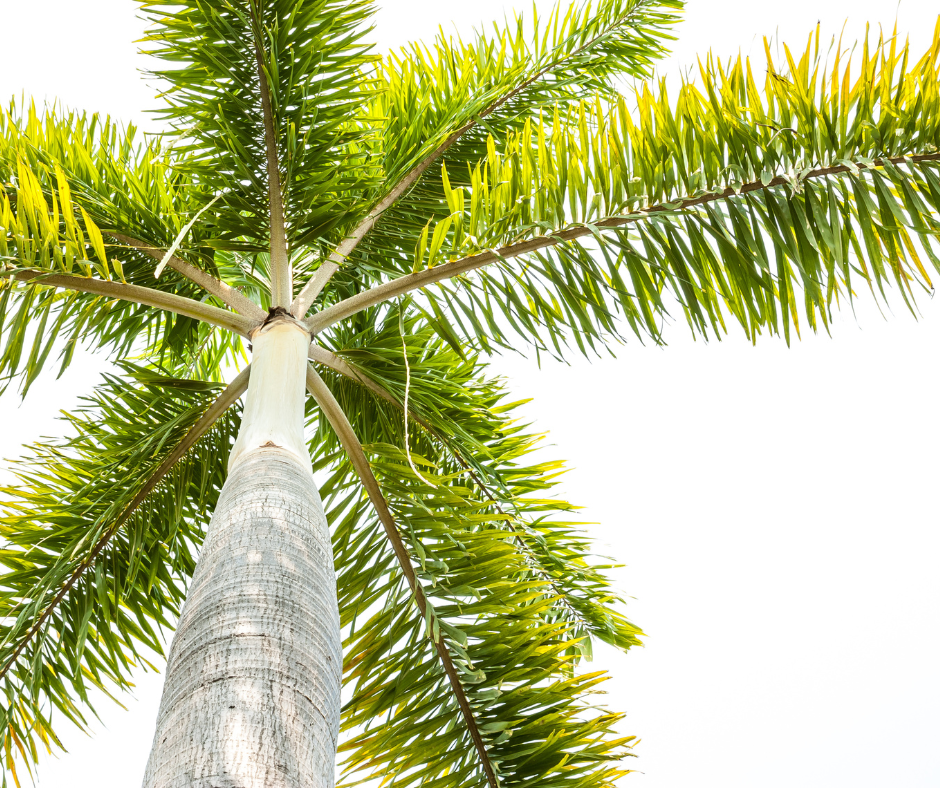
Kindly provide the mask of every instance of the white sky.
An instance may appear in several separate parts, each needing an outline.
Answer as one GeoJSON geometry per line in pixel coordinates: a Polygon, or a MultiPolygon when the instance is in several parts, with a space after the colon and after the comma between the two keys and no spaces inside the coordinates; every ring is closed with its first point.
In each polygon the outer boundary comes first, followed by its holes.
{"type": "MultiPolygon", "coordinates": [[[[623,732],[642,737],[627,785],[638,788],[871,787],[892,784],[915,788],[940,785],[936,741],[940,738],[937,611],[940,606],[937,497],[937,350],[940,345],[940,304],[926,301],[918,323],[898,303],[885,320],[869,302],[836,320],[832,336],[809,337],[789,349],[774,339],[751,347],[737,333],[722,343],[691,342],[684,325],[675,325],[664,350],[631,343],[610,360],[543,366],[503,358],[495,364],[520,396],[535,396],[528,415],[573,469],[562,486],[565,497],[585,506],[602,550],[628,565],[616,578],[631,601],[630,616],[649,633],[648,645],[624,657],[602,649],[595,664],[612,671],[607,702],[629,713],[623,732]]],[[[0,0],[4,31],[0,98],[25,92],[148,124],[140,109],[156,104],[134,69],[142,63],[132,42],[142,30],[130,0],[0,0]]],[[[760,52],[760,36],[779,30],[783,39],[800,48],[819,17],[828,35],[849,19],[847,39],[859,35],[866,21],[899,26],[921,52],[935,24],[936,4],[907,0],[899,6],[865,0],[794,0],[784,3],[692,0],[674,57],[661,70],[673,74],[711,47],[721,54],[760,52]]],[[[66,735],[69,754],[42,764],[41,788],[123,788],[139,784],[152,736],[162,677],[143,676],[128,713],[104,702],[94,738],[66,735]]],[[[103,364],[92,358],[76,364],[59,384],[46,377],[23,406],[10,394],[0,400],[0,457],[15,456],[22,441],[61,431],[52,418],[92,387],[103,364]]],[[[413,37],[430,37],[436,25],[454,21],[461,31],[514,6],[491,0],[470,3],[384,2],[376,34],[383,48],[413,37]]]]}

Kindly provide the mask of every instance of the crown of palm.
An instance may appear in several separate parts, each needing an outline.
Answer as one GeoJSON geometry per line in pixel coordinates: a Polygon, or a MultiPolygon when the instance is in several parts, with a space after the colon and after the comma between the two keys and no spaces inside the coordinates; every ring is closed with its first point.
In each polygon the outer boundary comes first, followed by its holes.
{"type": "Polygon", "coordinates": [[[287,310],[310,330],[311,452],[332,526],[345,654],[344,773],[349,781],[387,773],[406,783],[600,785],[616,779],[629,740],[614,732],[620,715],[596,708],[589,697],[602,676],[574,671],[595,637],[626,649],[639,640],[566,504],[548,495],[561,466],[529,458],[537,439],[518,425],[500,383],[486,377],[482,354],[528,344],[538,353],[597,352],[630,331],[658,342],[670,308],[706,337],[736,320],[749,336],[827,326],[831,309],[863,286],[879,295],[893,282],[910,306],[918,290],[930,290],[940,207],[940,27],[929,52],[915,62],[894,38],[863,49],[850,67],[839,41],[828,54],[816,36],[798,58],[789,52],[758,81],[747,61],[704,61],[697,79],[669,97],[664,83],[641,83],[629,99],[617,93],[618,76],[648,77],[677,17],[679,0],[604,0],[595,6],[557,6],[546,19],[510,24],[467,42],[445,37],[377,58],[368,45],[369,3],[292,0],[158,1],[141,3],[154,25],[146,40],[168,64],[165,118],[176,131],[168,146],[100,118],[11,106],[0,118],[0,328],[5,334],[0,373],[26,393],[56,348],[64,370],[80,342],[118,358],[124,374],[109,376],[69,420],[76,437],[36,444],[18,467],[19,485],[4,490],[0,665],[7,770],[55,744],[53,710],[83,726],[89,687],[126,688],[144,647],[162,654],[161,632],[174,619],[220,487],[249,373],[243,341],[276,310],[287,310]],[[243,371],[225,387],[221,372],[234,365],[243,371]]]}

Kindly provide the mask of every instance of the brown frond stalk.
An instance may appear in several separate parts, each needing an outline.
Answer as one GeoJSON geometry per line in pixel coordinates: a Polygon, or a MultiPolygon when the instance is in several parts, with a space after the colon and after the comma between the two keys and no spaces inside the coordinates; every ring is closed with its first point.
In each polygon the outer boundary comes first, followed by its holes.
{"type": "MultiPolygon", "coordinates": [[[[224,283],[205,272],[174,256],[167,262],[168,266],[222,301],[237,312],[253,320],[262,321],[267,317],[267,313],[258,305],[251,301],[236,289],[224,283]]],[[[137,239],[115,232],[102,231],[119,242],[143,252],[158,261],[162,261],[165,250],[151,246],[137,239]]]]}
{"type": "Polygon", "coordinates": [[[247,337],[250,331],[257,326],[257,321],[195,300],[145,287],[100,279],[47,273],[39,271],[0,271],[0,277],[11,277],[20,281],[98,295],[154,307],[202,321],[247,337]]]}

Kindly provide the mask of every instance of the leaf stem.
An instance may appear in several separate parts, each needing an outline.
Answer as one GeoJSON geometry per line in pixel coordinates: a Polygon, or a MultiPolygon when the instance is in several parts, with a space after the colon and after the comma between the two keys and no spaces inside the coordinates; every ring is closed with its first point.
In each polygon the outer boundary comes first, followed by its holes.
{"type": "Polygon", "coordinates": [[[272,306],[288,307],[291,303],[293,286],[292,281],[292,272],[288,253],[278,157],[276,136],[268,81],[264,66],[260,27],[260,21],[257,17],[257,2],[252,1],[251,5],[255,16],[253,39],[258,75],[265,138],[269,199],[270,225],[270,267],[272,306]]]}
{"type": "MultiPolygon", "coordinates": [[[[239,313],[254,320],[263,321],[268,314],[258,305],[251,301],[239,291],[173,255],[167,265],[239,313]]],[[[108,235],[124,245],[132,247],[148,255],[158,261],[162,260],[166,251],[150,245],[137,239],[120,233],[103,230],[104,234],[108,235]]]]}
{"type": "Polygon", "coordinates": [[[257,321],[195,300],[141,286],[92,278],[55,274],[21,269],[10,271],[0,271],[0,277],[10,277],[19,281],[88,293],[151,306],[205,322],[247,337],[250,331],[257,326],[257,321]]]}

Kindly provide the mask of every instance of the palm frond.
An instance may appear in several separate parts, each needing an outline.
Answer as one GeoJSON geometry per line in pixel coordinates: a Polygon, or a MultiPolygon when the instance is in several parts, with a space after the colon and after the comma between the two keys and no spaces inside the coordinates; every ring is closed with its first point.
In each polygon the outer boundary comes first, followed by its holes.
{"type": "MultiPolygon", "coordinates": [[[[123,261],[123,274],[135,283],[165,289],[183,284],[189,289],[177,294],[198,297],[192,286],[201,282],[183,283],[172,273],[158,282],[152,281],[155,265],[151,257],[160,259],[209,196],[176,166],[180,158],[178,151],[162,147],[158,139],[143,140],[134,125],[123,127],[108,117],[48,107],[40,114],[32,103],[27,107],[12,103],[0,116],[0,177],[10,198],[15,198],[23,167],[49,202],[56,192],[63,212],[81,212],[79,218],[90,219],[104,236],[101,249],[91,248],[87,251],[104,256],[114,237],[124,248],[112,249],[123,261]]],[[[211,237],[211,216],[191,227],[179,252],[187,259],[172,258],[168,266],[192,280],[192,267],[201,272],[200,280],[217,275],[211,248],[202,246],[208,233],[211,237]]],[[[80,245],[84,239],[78,235],[75,241],[80,245]]]]}
{"type": "Polygon", "coordinates": [[[487,756],[500,784],[608,785],[625,771],[619,762],[632,738],[619,736],[612,729],[623,716],[600,709],[588,699],[604,675],[573,671],[587,645],[555,611],[559,601],[550,583],[539,578],[505,530],[487,524],[479,503],[468,499],[455,480],[421,469],[430,486],[417,479],[398,447],[366,447],[404,539],[427,599],[425,616],[415,609],[411,593],[387,555],[391,551],[377,522],[371,526],[361,501],[354,501],[336,517],[336,542],[350,551],[336,551],[337,566],[350,566],[349,584],[340,582],[342,623],[346,628],[344,681],[351,696],[343,711],[344,740],[340,748],[345,785],[390,774],[403,784],[486,785],[487,775],[437,651],[445,642],[487,756]],[[352,594],[366,581],[368,593],[352,594]]]}
{"type": "MultiPolygon", "coordinates": [[[[553,586],[533,566],[495,513],[452,476],[435,474],[427,465],[422,470],[426,483],[414,474],[399,447],[372,446],[372,464],[395,517],[411,547],[417,574],[426,590],[432,615],[416,622],[418,634],[446,640],[458,656],[455,662],[501,784],[608,785],[625,772],[620,762],[632,737],[619,737],[613,729],[623,716],[597,707],[589,698],[604,675],[574,670],[589,645],[567,616],[558,614],[565,604],[553,586]]],[[[428,713],[443,699],[439,693],[409,692],[411,683],[388,675],[388,667],[402,666],[410,676],[419,675],[408,649],[396,649],[389,637],[390,653],[382,656],[382,672],[363,682],[359,721],[365,725],[391,711],[393,723],[370,727],[354,741],[368,744],[353,763],[363,766],[362,755],[368,753],[367,763],[398,774],[398,781],[421,780],[433,775],[452,780],[455,772],[468,784],[483,783],[456,726],[443,726],[445,715],[428,713]],[[402,687],[404,698],[375,697],[377,688],[402,687]],[[439,743],[434,754],[420,751],[427,738],[439,743]]],[[[377,639],[368,622],[362,625],[360,637],[368,650],[361,672],[378,656],[377,639]]]]}
{"type": "Polygon", "coordinates": [[[220,385],[167,376],[158,370],[124,364],[125,377],[109,376],[76,411],[65,416],[75,437],[33,444],[27,457],[14,464],[17,484],[0,489],[0,535],[4,543],[0,559],[6,570],[0,579],[0,681],[4,701],[0,716],[5,767],[14,775],[18,759],[30,769],[40,750],[60,746],[55,731],[57,714],[84,729],[90,705],[87,689],[94,686],[108,692],[129,687],[132,671],[147,664],[147,651],[163,654],[162,635],[178,614],[208,519],[222,484],[227,456],[239,422],[238,410],[229,408],[241,383],[220,398],[220,385]]]}
{"type": "Polygon", "coordinates": [[[177,212],[186,206],[193,188],[176,182],[169,173],[169,160],[153,146],[137,146],[135,129],[122,130],[106,118],[49,110],[41,115],[32,107],[21,113],[15,106],[0,115],[0,258],[0,335],[6,327],[6,343],[0,362],[0,375],[15,376],[24,370],[23,393],[41,370],[57,340],[64,340],[62,370],[68,365],[78,344],[109,348],[114,355],[125,356],[141,342],[160,346],[161,353],[177,359],[193,351],[199,339],[198,318],[243,333],[258,316],[259,308],[246,319],[227,311],[225,298],[204,304],[208,294],[194,279],[224,295],[233,291],[213,276],[212,256],[187,254],[200,268],[175,258],[173,264],[187,272],[185,277],[173,272],[155,281],[152,243],[168,243],[186,220],[177,212]],[[155,305],[168,312],[153,313],[137,304],[155,305]],[[147,243],[122,236],[117,230],[135,233],[147,243]],[[111,239],[116,235],[130,244],[115,247],[111,239]]]}
{"type": "Polygon", "coordinates": [[[749,334],[799,331],[800,310],[813,330],[828,325],[833,305],[854,299],[860,285],[881,296],[893,282],[907,303],[933,287],[928,269],[940,267],[936,247],[940,208],[940,78],[940,24],[931,49],[914,63],[894,39],[863,46],[854,80],[849,62],[837,47],[828,66],[817,35],[798,59],[787,52],[785,69],[779,69],[767,49],[767,78],[758,86],[749,63],[741,58],[723,63],[710,58],[700,66],[700,84],[684,83],[674,103],[663,84],[637,89],[638,111],[631,112],[624,98],[609,106],[599,100],[529,122],[500,146],[491,138],[486,158],[471,167],[468,186],[453,186],[444,169],[446,218],[428,224],[410,255],[398,258],[415,272],[334,305],[307,322],[316,331],[357,310],[419,288],[428,311],[450,315],[460,335],[483,347],[512,347],[518,335],[558,354],[571,337],[585,353],[619,337],[622,319],[637,333],[659,341],[669,295],[676,299],[695,333],[723,334],[729,315],[749,334]],[[453,278],[439,289],[427,286],[453,278]]]}
{"type": "MultiPolygon", "coordinates": [[[[560,2],[541,20],[534,10],[531,24],[519,17],[465,42],[440,33],[431,47],[416,42],[384,58],[375,77],[379,89],[368,115],[381,120],[381,135],[373,144],[385,177],[364,221],[346,235],[327,264],[325,279],[329,279],[361,242],[363,247],[352,260],[368,260],[356,274],[368,279],[377,268],[384,269],[383,257],[401,251],[400,239],[418,235],[426,222],[439,213],[443,202],[439,173],[431,165],[442,157],[454,162],[474,161],[485,155],[487,135],[516,129],[541,108],[599,91],[612,96],[616,77],[649,75],[651,64],[665,53],[670,27],[678,21],[679,0],[603,0],[598,4],[560,2]]],[[[304,313],[323,284],[297,306],[304,313]]]]}
{"type": "MultiPolygon", "coordinates": [[[[536,777],[551,784],[607,784],[622,772],[614,763],[629,741],[612,733],[619,715],[599,711],[586,701],[600,674],[575,675],[574,667],[597,636],[622,648],[637,644],[639,631],[623,617],[602,568],[588,559],[589,544],[569,518],[572,507],[548,495],[560,466],[526,461],[536,442],[513,423],[513,404],[505,402],[499,384],[484,379],[476,362],[461,359],[422,319],[404,320],[410,359],[409,397],[419,422],[411,436],[417,474],[403,452],[403,412],[352,377],[326,374],[337,400],[352,418],[355,433],[388,441],[365,446],[370,464],[408,552],[408,569],[416,575],[418,606],[376,517],[347,471],[338,471],[323,488],[334,533],[334,552],[346,644],[346,687],[352,696],[344,711],[344,767],[349,784],[383,774],[408,783],[484,785],[489,764],[501,784],[520,784],[536,777]],[[439,423],[446,434],[438,435],[430,423],[439,423]]],[[[405,384],[397,315],[390,315],[373,330],[345,337],[341,356],[355,371],[399,394],[405,384]]],[[[335,439],[320,426],[312,446],[329,447],[335,439]]]]}
{"type": "Polygon", "coordinates": [[[178,139],[176,147],[186,158],[178,165],[216,195],[224,195],[214,209],[219,247],[227,241],[239,247],[262,252],[269,243],[269,185],[278,177],[289,242],[324,234],[345,216],[351,197],[371,182],[362,147],[365,128],[355,122],[372,87],[362,81],[362,71],[373,59],[364,38],[372,8],[368,1],[226,0],[209,4],[195,1],[143,0],[140,7],[152,24],[145,41],[152,46],[148,51],[170,65],[155,75],[169,83],[163,116],[172,123],[178,139]],[[276,160],[274,172],[267,170],[269,146],[276,160]],[[270,113],[263,112],[263,94],[267,94],[270,113]]]}
{"type": "MultiPolygon", "coordinates": [[[[421,618],[430,621],[434,610],[429,606],[427,596],[416,575],[401,535],[378,484],[364,451],[348,420],[325,383],[312,368],[308,368],[306,377],[308,389],[342,445],[385,531],[386,536],[398,563],[398,567],[405,578],[421,618]]],[[[442,638],[438,637],[433,639],[439,663],[447,677],[452,695],[460,710],[466,730],[473,745],[490,788],[498,788],[498,781],[485,744],[449,647],[442,638]]]]}
{"type": "Polygon", "coordinates": [[[384,170],[388,184],[395,184],[429,156],[459,151],[462,159],[472,151],[484,154],[487,134],[514,129],[543,107],[599,92],[614,94],[614,80],[624,76],[649,76],[652,63],[664,55],[670,27],[677,21],[681,3],[668,0],[602,0],[597,4],[559,2],[540,20],[534,9],[531,25],[521,15],[501,26],[494,24],[491,34],[482,31],[469,43],[440,32],[431,46],[415,42],[385,57],[377,76],[382,88],[376,95],[373,115],[384,119],[383,138],[384,170]]]}
{"type": "Polygon", "coordinates": [[[579,533],[578,524],[564,519],[574,516],[575,507],[551,497],[551,491],[564,469],[561,463],[549,460],[537,461],[531,456],[540,444],[540,436],[527,433],[515,414],[521,402],[509,402],[501,382],[485,377],[485,366],[474,358],[465,359],[437,336],[433,325],[412,315],[403,322],[409,362],[405,367],[397,314],[394,310],[365,331],[347,330],[330,338],[337,354],[362,378],[373,382],[389,396],[382,399],[358,380],[325,371],[324,375],[363,444],[405,446],[403,405],[406,386],[409,394],[409,446],[441,473],[457,475],[473,492],[474,500],[512,535],[516,545],[542,578],[553,585],[567,616],[581,635],[591,635],[624,649],[635,643],[635,628],[608,602],[616,597],[602,567],[593,566],[586,558],[590,553],[589,541],[579,533]]]}

